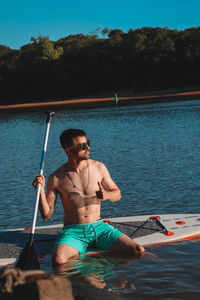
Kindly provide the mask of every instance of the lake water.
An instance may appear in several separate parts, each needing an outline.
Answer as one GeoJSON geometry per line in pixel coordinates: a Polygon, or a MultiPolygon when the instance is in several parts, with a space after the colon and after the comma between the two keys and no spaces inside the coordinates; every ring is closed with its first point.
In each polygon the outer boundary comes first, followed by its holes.
{"type": "MultiPolygon", "coordinates": [[[[102,204],[102,218],[121,216],[150,214],[155,215],[173,213],[199,213],[200,181],[200,100],[168,103],[163,103],[129,106],[68,110],[57,111],[51,125],[45,165],[44,175],[48,175],[66,161],[66,157],[59,143],[59,135],[66,128],[80,128],[86,131],[91,143],[91,158],[104,162],[108,168],[112,177],[121,189],[122,197],[120,202],[112,203],[107,201],[102,204]]],[[[200,257],[199,253],[200,239],[151,248],[151,255],[147,254],[142,258],[128,263],[120,260],[102,257],[84,259],[75,263],[74,268],[76,274],[82,275],[97,273],[104,281],[104,289],[108,289],[112,292],[120,293],[131,299],[199,299],[200,295],[199,282],[200,257]]],[[[39,169],[45,124],[44,111],[39,112],[13,113],[0,113],[0,133],[1,143],[0,160],[1,164],[0,173],[0,228],[8,228],[29,227],[32,222],[32,216],[35,198],[35,193],[31,184],[39,169]]],[[[53,217],[46,224],[39,215],[36,225],[42,225],[62,223],[63,214],[60,201],[58,201],[53,217]]],[[[44,265],[44,270],[50,272],[50,266],[44,265]]]]}

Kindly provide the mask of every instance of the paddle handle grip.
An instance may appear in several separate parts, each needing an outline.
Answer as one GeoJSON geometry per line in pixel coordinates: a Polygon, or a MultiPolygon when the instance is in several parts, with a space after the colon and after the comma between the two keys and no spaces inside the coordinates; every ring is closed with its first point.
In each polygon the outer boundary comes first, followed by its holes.
{"type": "Polygon", "coordinates": [[[46,124],[47,123],[49,123],[50,125],[52,118],[55,114],[54,112],[53,112],[47,112],[46,124]]]}
{"type": "MultiPolygon", "coordinates": [[[[40,163],[40,167],[39,174],[42,175],[43,175],[43,171],[44,167],[45,156],[47,148],[49,134],[50,126],[52,118],[55,114],[54,112],[49,112],[47,115],[45,132],[43,146],[41,159],[40,163]]],[[[33,218],[32,227],[31,233],[34,234],[36,225],[37,214],[39,202],[40,196],[41,184],[38,184],[37,189],[35,203],[33,218]]]]}

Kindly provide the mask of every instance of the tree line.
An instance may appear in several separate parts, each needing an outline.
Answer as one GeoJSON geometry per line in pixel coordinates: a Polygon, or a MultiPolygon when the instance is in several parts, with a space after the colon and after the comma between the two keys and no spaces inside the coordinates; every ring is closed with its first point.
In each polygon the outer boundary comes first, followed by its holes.
{"type": "Polygon", "coordinates": [[[105,28],[101,31],[97,29],[89,34],[70,35],[57,41],[51,41],[48,36],[31,37],[30,43],[22,46],[18,51],[0,44],[0,96],[1,104],[5,104],[62,99],[76,97],[82,97],[107,91],[119,92],[125,90],[136,92],[191,86],[196,86],[200,84],[200,27],[186,29],[181,31],[176,29],[144,27],[136,30],[131,29],[126,33],[119,29],[111,29],[105,28]]]}

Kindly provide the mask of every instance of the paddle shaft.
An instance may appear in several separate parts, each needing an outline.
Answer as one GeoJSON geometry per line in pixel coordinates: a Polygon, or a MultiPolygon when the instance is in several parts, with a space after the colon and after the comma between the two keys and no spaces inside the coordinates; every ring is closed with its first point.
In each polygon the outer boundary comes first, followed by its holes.
{"type": "MultiPolygon", "coordinates": [[[[41,175],[43,175],[44,164],[45,156],[47,148],[48,139],[50,127],[51,121],[54,114],[55,116],[55,113],[53,112],[49,112],[51,113],[48,113],[46,121],[46,126],[44,138],[42,153],[40,164],[40,168],[39,173],[41,175]]],[[[33,242],[33,236],[35,232],[36,223],[38,207],[39,203],[40,196],[41,184],[38,184],[37,189],[35,203],[33,216],[32,229],[31,228],[32,239],[31,239],[33,242]]]]}
{"type": "MultiPolygon", "coordinates": [[[[41,186],[40,184],[37,186],[37,190],[35,202],[33,217],[32,228],[29,238],[29,241],[26,246],[23,250],[16,265],[16,267],[21,269],[23,270],[40,269],[40,265],[35,247],[33,242],[36,224],[37,214],[40,195],[41,186]]],[[[39,170],[40,175],[43,175],[44,161],[46,152],[49,133],[50,125],[52,117],[55,113],[51,112],[47,114],[45,134],[43,146],[41,159],[40,166],[40,172],[39,170]]]]}

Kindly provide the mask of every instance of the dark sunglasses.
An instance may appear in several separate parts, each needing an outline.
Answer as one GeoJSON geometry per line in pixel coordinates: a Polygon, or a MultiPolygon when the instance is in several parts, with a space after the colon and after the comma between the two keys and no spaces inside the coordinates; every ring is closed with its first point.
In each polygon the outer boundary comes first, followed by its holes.
{"type": "Polygon", "coordinates": [[[79,145],[82,150],[86,150],[86,148],[90,146],[90,142],[88,139],[85,143],[79,144],[79,145]]]}

